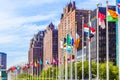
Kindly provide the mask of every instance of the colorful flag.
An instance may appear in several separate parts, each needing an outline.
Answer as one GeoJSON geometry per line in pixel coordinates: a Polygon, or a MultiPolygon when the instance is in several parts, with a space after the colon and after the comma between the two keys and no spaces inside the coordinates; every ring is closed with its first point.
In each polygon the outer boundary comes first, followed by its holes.
{"type": "Polygon", "coordinates": [[[72,42],[71,37],[68,33],[67,35],[67,46],[71,46],[71,40],[72,42]]]}
{"type": "Polygon", "coordinates": [[[52,61],[52,64],[56,64],[56,62],[54,58],[52,61]]]}
{"type": "Polygon", "coordinates": [[[37,66],[40,67],[40,63],[37,63],[37,66]]]}
{"type": "Polygon", "coordinates": [[[14,66],[12,67],[11,68],[12,73],[15,69],[16,71],[16,67],[14,66]]]}
{"type": "Polygon", "coordinates": [[[35,60],[34,65],[34,67],[37,67],[37,64],[35,60]]]}
{"type": "Polygon", "coordinates": [[[71,43],[73,47],[74,45],[74,39],[72,37],[72,43],[71,43]]]}
{"type": "Polygon", "coordinates": [[[94,27],[90,27],[90,37],[93,37],[95,34],[95,28],[94,27]]]}
{"type": "Polygon", "coordinates": [[[25,64],[22,68],[22,70],[26,70],[27,69],[27,65],[25,64]]]}
{"type": "Polygon", "coordinates": [[[67,46],[67,50],[65,50],[69,53],[72,53],[73,49],[72,50],[72,46],[67,46]]]}
{"type": "Polygon", "coordinates": [[[118,0],[118,14],[120,14],[120,0],[118,0]]]}
{"type": "Polygon", "coordinates": [[[43,64],[41,58],[40,61],[40,65],[42,65],[43,64]]]}
{"type": "Polygon", "coordinates": [[[102,29],[105,29],[105,24],[104,20],[106,17],[106,15],[100,12],[98,12],[99,25],[100,25],[102,29]]]}
{"type": "Polygon", "coordinates": [[[80,38],[79,38],[75,40],[74,43],[75,48],[78,48],[79,46],[80,38]]]}
{"type": "Polygon", "coordinates": [[[87,36],[88,36],[89,31],[89,27],[88,24],[84,24],[84,35],[87,36]]]}
{"type": "Polygon", "coordinates": [[[118,21],[118,13],[117,15],[116,11],[109,9],[108,8],[107,15],[107,21],[110,22],[114,22],[118,21]]]}
{"type": "Polygon", "coordinates": [[[40,64],[38,60],[37,63],[37,67],[40,67],[40,64]]]}
{"type": "Polygon", "coordinates": [[[63,48],[66,49],[67,45],[66,37],[64,37],[64,39],[63,48]]]}
{"type": "Polygon", "coordinates": [[[91,27],[88,26],[88,24],[84,24],[84,34],[87,38],[89,36],[91,37],[89,38],[94,37],[95,33],[95,28],[91,27]]]}
{"type": "Polygon", "coordinates": [[[20,66],[16,66],[16,69],[19,70],[22,68],[20,66]]]}

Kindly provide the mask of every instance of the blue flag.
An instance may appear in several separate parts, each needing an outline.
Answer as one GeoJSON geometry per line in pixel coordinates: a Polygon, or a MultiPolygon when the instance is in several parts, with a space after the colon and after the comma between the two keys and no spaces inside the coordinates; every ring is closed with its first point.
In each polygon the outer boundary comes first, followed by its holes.
{"type": "Polygon", "coordinates": [[[120,0],[118,0],[118,5],[117,3],[118,9],[118,14],[120,14],[120,0]]]}

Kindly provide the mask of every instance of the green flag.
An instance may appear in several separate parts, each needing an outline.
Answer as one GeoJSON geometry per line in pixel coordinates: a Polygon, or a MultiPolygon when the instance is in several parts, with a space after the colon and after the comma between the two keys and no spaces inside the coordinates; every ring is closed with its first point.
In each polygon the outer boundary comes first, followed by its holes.
{"type": "Polygon", "coordinates": [[[42,66],[42,60],[40,58],[40,63],[42,66]]]}
{"type": "Polygon", "coordinates": [[[67,36],[67,46],[71,46],[71,37],[68,33],[67,36]]]}
{"type": "Polygon", "coordinates": [[[116,13],[117,12],[109,9],[108,8],[107,15],[107,21],[110,22],[114,22],[118,21],[118,14],[116,13]]]}

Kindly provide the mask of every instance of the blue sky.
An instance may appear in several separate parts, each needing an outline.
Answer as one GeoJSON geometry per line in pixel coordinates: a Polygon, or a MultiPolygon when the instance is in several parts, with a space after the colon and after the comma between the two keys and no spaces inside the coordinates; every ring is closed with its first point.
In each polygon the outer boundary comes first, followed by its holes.
{"type": "MultiPolygon", "coordinates": [[[[57,26],[60,20],[61,13],[63,12],[63,8],[67,5],[66,4],[70,2],[70,0],[4,0],[0,0],[0,52],[3,52],[7,53],[7,62],[8,68],[13,65],[20,64],[24,62],[27,62],[27,58],[29,46],[30,40],[33,36],[35,34],[40,30],[44,30],[49,23],[52,22],[57,26]]],[[[92,10],[96,8],[96,3],[98,2],[102,3],[103,6],[105,6],[105,0],[75,0],[77,8],[82,9],[90,9],[92,10]]],[[[109,4],[115,4],[115,0],[109,0],[109,4]]],[[[71,0],[72,1],[74,0],[71,0]]]]}

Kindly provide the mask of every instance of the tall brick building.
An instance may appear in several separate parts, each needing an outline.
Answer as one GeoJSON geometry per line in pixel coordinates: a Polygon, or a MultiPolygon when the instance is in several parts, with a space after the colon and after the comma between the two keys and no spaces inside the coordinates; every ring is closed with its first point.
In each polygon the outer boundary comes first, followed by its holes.
{"type": "Polygon", "coordinates": [[[45,30],[44,43],[44,58],[43,56],[44,60],[43,59],[44,63],[43,61],[44,69],[47,69],[49,67],[46,63],[46,60],[48,60],[50,64],[53,60],[53,59],[57,59],[58,57],[58,30],[56,29],[55,28],[53,24],[51,22],[47,27],[46,32],[45,30]]]}
{"type": "MultiPolygon", "coordinates": [[[[75,5],[75,4],[74,0],[73,2],[70,2],[63,10],[63,14],[61,14],[61,17],[60,22],[58,26],[58,43],[60,43],[61,39],[63,42],[63,39],[66,35],[68,32],[74,39],[75,41],[76,36],[76,32],[81,38],[82,36],[82,16],[84,16],[85,21],[83,22],[87,23],[88,21],[88,14],[89,10],[87,10],[77,9],[75,5]]],[[[58,44],[58,47],[59,51],[58,49],[59,57],[63,57],[65,55],[65,51],[64,53],[63,51],[60,47],[60,44],[58,44]]],[[[82,47],[82,41],[80,38],[80,43],[78,49],[76,50],[80,50],[82,47]]],[[[73,53],[77,52],[76,51],[75,47],[73,50],[73,53]]]]}
{"type": "MultiPolygon", "coordinates": [[[[30,43],[30,47],[28,53],[28,59],[29,63],[33,63],[33,64],[38,61],[40,61],[40,58],[43,62],[43,51],[44,47],[43,42],[44,35],[44,31],[39,31],[38,34],[34,35],[35,36],[31,39],[30,43]]],[[[44,65],[42,65],[38,68],[31,67],[29,72],[31,73],[29,74],[35,75],[33,74],[38,74],[39,76],[40,72],[39,74],[41,68],[42,70],[43,66],[44,65]],[[38,71],[37,72],[37,70],[38,70],[38,71]]]]}

